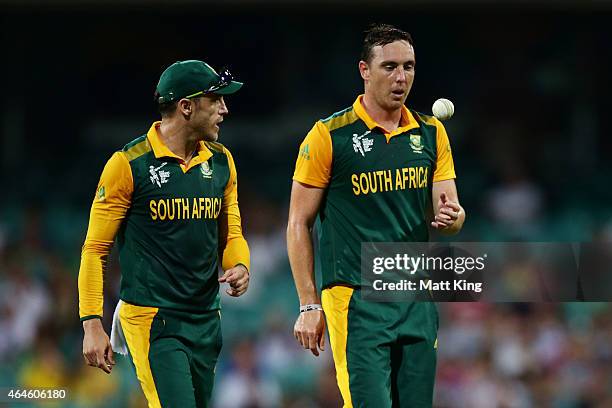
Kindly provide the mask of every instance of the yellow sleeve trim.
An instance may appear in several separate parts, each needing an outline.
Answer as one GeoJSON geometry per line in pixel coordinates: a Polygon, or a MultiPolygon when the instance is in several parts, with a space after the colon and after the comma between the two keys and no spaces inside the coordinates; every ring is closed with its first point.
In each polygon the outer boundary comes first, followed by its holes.
{"type": "Polygon", "coordinates": [[[293,180],[307,185],[319,188],[326,188],[328,184],[329,183],[322,183],[319,179],[309,178],[301,178],[297,176],[294,175],[293,180]]]}
{"type": "Polygon", "coordinates": [[[437,156],[436,161],[436,165],[433,177],[433,182],[442,181],[456,178],[451,148],[448,136],[442,123],[437,118],[432,118],[432,121],[435,125],[437,130],[436,135],[437,156]]]}
{"type": "Polygon", "coordinates": [[[309,132],[300,146],[298,157],[296,164],[293,180],[306,184],[322,188],[326,187],[329,183],[331,176],[332,154],[332,144],[330,131],[328,127],[318,120],[309,132]]]}
{"type": "Polygon", "coordinates": [[[250,254],[248,245],[243,236],[241,222],[241,217],[238,204],[237,193],[237,173],[234,161],[232,156],[228,149],[219,144],[223,152],[227,156],[230,175],[225,189],[222,209],[219,220],[219,249],[221,254],[222,266],[223,270],[230,269],[241,263],[250,271],[250,254]]]}
{"type": "Polygon", "coordinates": [[[91,207],[89,224],[86,238],[82,250],[78,281],[79,299],[79,313],[81,318],[92,315],[103,316],[103,282],[107,259],[114,241],[117,232],[131,204],[131,198],[133,190],[133,182],[131,170],[128,160],[124,152],[116,152],[108,161],[102,173],[94,199],[91,207]]]}

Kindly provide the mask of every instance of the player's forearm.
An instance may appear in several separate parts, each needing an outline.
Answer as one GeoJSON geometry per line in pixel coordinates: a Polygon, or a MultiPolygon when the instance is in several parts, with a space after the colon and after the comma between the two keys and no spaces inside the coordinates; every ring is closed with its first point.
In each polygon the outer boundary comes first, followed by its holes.
{"type": "Polygon", "coordinates": [[[306,224],[300,223],[289,222],[287,230],[287,246],[290,264],[299,299],[301,305],[307,304],[320,303],[320,299],[317,292],[314,274],[314,255],[311,232],[310,228],[306,224]]]}
{"type": "Polygon", "coordinates": [[[102,317],[103,313],[103,278],[107,260],[109,254],[113,243],[112,241],[102,241],[87,239],[83,246],[78,279],[79,303],[79,315],[82,320],[88,319],[94,317],[102,317]]]}
{"type": "Polygon", "coordinates": [[[222,267],[224,271],[232,268],[239,264],[243,264],[250,271],[250,253],[248,245],[242,233],[241,217],[237,201],[234,194],[234,199],[230,198],[224,202],[224,207],[219,219],[219,245],[221,256],[222,267]]]}
{"type": "Polygon", "coordinates": [[[234,237],[226,242],[222,254],[222,267],[224,271],[232,268],[240,264],[244,265],[250,272],[250,251],[246,240],[241,236],[234,237]]]}

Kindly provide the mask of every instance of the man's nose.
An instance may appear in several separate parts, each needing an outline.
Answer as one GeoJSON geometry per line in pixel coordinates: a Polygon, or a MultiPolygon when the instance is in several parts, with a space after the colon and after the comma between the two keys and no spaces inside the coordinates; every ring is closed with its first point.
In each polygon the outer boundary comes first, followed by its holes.
{"type": "Polygon", "coordinates": [[[396,69],[396,81],[399,82],[405,82],[406,80],[406,73],[402,66],[398,66],[396,69]]]}
{"type": "Polygon", "coordinates": [[[229,111],[225,102],[222,96],[220,100],[220,105],[219,114],[221,115],[225,115],[229,113],[229,111]]]}

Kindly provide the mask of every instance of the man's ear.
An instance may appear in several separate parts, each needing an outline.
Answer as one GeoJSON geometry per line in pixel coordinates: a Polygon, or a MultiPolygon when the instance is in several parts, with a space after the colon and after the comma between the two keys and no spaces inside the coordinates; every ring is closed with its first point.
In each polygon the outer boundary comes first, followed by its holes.
{"type": "Polygon", "coordinates": [[[361,60],[358,65],[360,74],[363,80],[367,81],[369,78],[370,74],[369,67],[368,63],[362,60],[361,60]]]}
{"type": "Polygon", "coordinates": [[[193,108],[193,101],[184,98],[178,101],[178,109],[181,114],[185,117],[187,118],[192,114],[193,108]]]}

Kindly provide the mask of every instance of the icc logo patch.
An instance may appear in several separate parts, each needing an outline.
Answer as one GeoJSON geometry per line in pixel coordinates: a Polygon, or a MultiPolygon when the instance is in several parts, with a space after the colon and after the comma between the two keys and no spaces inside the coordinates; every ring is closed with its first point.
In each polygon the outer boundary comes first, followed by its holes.
{"type": "Polygon", "coordinates": [[[156,185],[161,188],[163,184],[167,183],[170,176],[170,172],[161,169],[168,164],[165,162],[157,167],[152,166],[154,165],[149,166],[150,179],[152,183],[156,185]]]}
{"type": "Polygon", "coordinates": [[[212,178],[213,171],[208,162],[205,162],[200,165],[200,168],[203,178],[212,178]]]}
{"type": "Polygon", "coordinates": [[[364,137],[371,133],[369,130],[361,135],[354,133],[352,138],[354,151],[361,154],[365,158],[365,153],[370,152],[374,143],[374,139],[364,137]]]}

